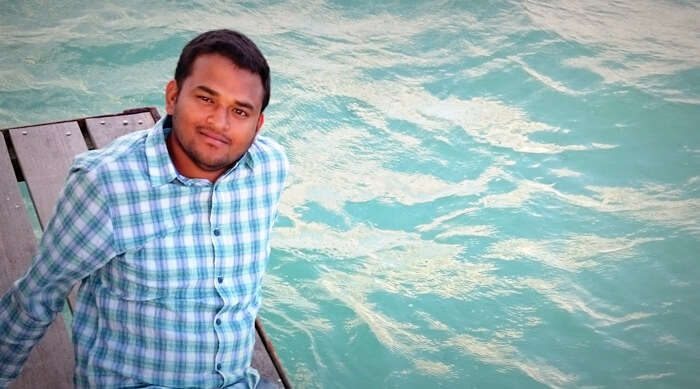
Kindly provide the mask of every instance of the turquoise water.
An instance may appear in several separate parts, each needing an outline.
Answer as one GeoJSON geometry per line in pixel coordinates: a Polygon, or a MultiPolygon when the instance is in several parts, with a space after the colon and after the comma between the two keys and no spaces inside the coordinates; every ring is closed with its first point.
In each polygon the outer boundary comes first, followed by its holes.
{"type": "Polygon", "coordinates": [[[0,128],[117,111],[151,104],[163,111],[163,89],[172,74],[180,48],[199,31],[223,27],[239,29],[251,36],[266,54],[273,71],[273,93],[263,130],[286,146],[293,168],[273,238],[272,260],[265,281],[263,320],[296,388],[577,387],[687,388],[700,386],[696,369],[700,364],[700,271],[697,265],[700,241],[700,3],[687,1],[490,1],[373,2],[291,1],[229,3],[221,1],[123,2],[106,5],[63,1],[60,7],[37,1],[3,1],[0,12],[0,128]]]}

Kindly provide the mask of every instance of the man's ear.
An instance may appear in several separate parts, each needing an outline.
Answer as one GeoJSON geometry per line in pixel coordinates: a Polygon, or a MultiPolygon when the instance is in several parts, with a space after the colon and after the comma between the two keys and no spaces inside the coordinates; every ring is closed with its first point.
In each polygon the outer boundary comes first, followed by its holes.
{"type": "Polygon", "coordinates": [[[165,94],[166,112],[170,115],[174,115],[175,104],[179,93],[179,89],[176,80],[171,80],[166,86],[165,90],[165,94]]]}

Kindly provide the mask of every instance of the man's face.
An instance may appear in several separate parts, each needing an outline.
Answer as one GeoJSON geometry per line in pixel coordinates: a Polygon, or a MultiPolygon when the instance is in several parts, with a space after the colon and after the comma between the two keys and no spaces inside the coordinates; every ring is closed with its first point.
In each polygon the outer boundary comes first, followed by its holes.
{"type": "Polygon", "coordinates": [[[169,82],[166,88],[166,112],[172,116],[173,130],[167,141],[169,151],[174,164],[180,173],[190,178],[206,178],[213,182],[247,151],[254,140],[263,123],[261,107],[264,92],[260,76],[248,70],[240,68],[227,58],[217,54],[205,54],[197,57],[193,64],[191,74],[178,86],[174,80],[169,82]]]}

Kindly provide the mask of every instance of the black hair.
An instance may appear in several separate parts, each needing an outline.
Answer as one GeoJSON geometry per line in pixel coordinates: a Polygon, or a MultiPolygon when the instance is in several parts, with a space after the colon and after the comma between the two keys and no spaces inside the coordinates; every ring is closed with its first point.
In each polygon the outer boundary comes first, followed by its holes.
{"type": "Polygon", "coordinates": [[[243,34],[239,32],[226,29],[208,31],[201,34],[190,41],[183,49],[177,64],[174,77],[179,87],[191,73],[193,64],[197,57],[204,54],[216,53],[229,59],[237,66],[259,75],[262,82],[264,92],[261,108],[261,113],[269,103],[270,93],[270,74],[269,67],[265,58],[253,41],[243,34]]]}

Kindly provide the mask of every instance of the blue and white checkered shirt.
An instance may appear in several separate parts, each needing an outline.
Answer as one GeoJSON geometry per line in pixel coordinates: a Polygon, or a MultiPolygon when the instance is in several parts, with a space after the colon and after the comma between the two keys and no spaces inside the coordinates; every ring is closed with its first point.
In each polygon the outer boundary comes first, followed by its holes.
{"type": "Polygon", "coordinates": [[[170,121],[167,116],[149,130],[132,133],[115,141],[108,147],[79,155],[75,160],[53,217],[45,230],[37,253],[29,270],[0,301],[0,387],[18,373],[30,350],[61,309],[72,286],[81,280],[73,321],[73,340],[76,357],[75,384],[77,388],[153,387],[242,388],[255,387],[259,375],[250,365],[255,338],[254,321],[260,307],[261,283],[270,251],[269,239],[288,168],[288,162],[281,146],[268,138],[259,136],[237,164],[214,182],[180,176],[170,160],[165,141],[170,121]]]}

